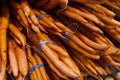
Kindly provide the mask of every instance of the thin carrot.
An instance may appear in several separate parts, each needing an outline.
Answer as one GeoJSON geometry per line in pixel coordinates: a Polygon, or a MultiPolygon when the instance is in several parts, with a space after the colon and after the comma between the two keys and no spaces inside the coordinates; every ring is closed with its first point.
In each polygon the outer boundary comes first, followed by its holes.
{"type": "MultiPolygon", "coordinates": [[[[49,76],[48,76],[46,71],[45,68],[46,67],[40,67],[39,69],[44,80],[50,80],[49,76]]],[[[38,56],[37,53],[34,53],[34,56],[38,64],[43,64],[42,59],[41,61],[41,57],[38,56]]]]}
{"type": "MultiPolygon", "coordinates": [[[[37,63],[34,57],[33,56],[31,51],[30,48],[27,48],[27,53],[28,59],[32,64],[34,66],[38,65],[37,64],[37,63]]],[[[42,80],[43,79],[40,72],[38,68],[36,70],[35,68],[36,75],[38,79],[38,80],[42,80]]]]}
{"type": "Polygon", "coordinates": [[[98,18],[94,15],[89,13],[89,14],[85,12],[79,10],[75,8],[69,6],[68,9],[68,10],[77,14],[83,17],[88,20],[89,20],[101,26],[104,26],[104,23],[98,18]]]}
{"type": "MultiPolygon", "coordinates": [[[[38,80],[38,77],[36,72],[34,70],[31,74],[30,78],[34,80],[38,80]]],[[[28,62],[29,68],[30,70],[33,66],[31,62],[28,62]]]]}
{"type": "Polygon", "coordinates": [[[94,42],[85,36],[81,33],[80,32],[76,32],[76,34],[81,40],[82,38],[82,41],[86,43],[88,45],[97,50],[104,50],[108,48],[108,45],[104,44],[102,45],[94,42]]]}
{"type": "Polygon", "coordinates": [[[66,10],[61,13],[61,14],[76,20],[77,21],[81,23],[90,29],[94,31],[100,33],[104,33],[102,32],[101,31],[98,27],[94,26],[96,25],[91,24],[81,16],[80,16],[77,14],[73,12],[71,12],[67,10],[66,10]]]}
{"type": "Polygon", "coordinates": [[[17,44],[22,45],[21,41],[15,36],[10,32],[9,32],[12,37],[17,44]]]}

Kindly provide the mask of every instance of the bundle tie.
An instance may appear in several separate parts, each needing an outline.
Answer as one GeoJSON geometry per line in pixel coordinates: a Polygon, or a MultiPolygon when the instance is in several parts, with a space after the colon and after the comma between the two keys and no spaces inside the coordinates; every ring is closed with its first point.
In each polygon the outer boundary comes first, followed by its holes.
{"type": "Polygon", "coordinates": [[[30,80],[30,76],[32,72],[36,70],[37,68],[42,67],[45,65],[43,64],[38,64],[40,65],[36,65],[32,67],[29,71],[27,76],[26,76],[24,80],[30,80]]]}
{"type": "Polygon", "coordinates": [[[41,51],[42,46],[48,43],[56,44],[52,41],[48,40],[45,41],[41,42],[38,44],[38,52],[40,55],[41,51]]]}

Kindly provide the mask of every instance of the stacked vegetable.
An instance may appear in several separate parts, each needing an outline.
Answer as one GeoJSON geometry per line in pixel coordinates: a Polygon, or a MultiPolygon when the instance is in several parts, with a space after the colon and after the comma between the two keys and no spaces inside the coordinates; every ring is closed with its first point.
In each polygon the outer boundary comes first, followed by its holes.
{"type": "Polygon", "coordinates": [[[112,41],[104,34],[104,32],[108,33],[112,38],[119,42],[120,40],[120,22],[114,19],[115,13],[103,6],[103,4],[105,5],[119,10],[119,6],[120,0],[99,0],[101,1],[93,0],[90,1],[86,0],[81,0],[69,1],[69,6],[67,0],[43,0],[45,1],[39,0],[32,0],[28,1],[22,0],[20,1],[12,0],[8,2],[9,6],[5,5],[0,8],[1,13],[0,16],[0,73],[0,80],[7,80],[7,72],[10,76],[12,75],[15,80],[23,80],[23,79],[27,80],[31,79],[32,80],[57,80],[70,79],[83,80],[85,76],[90,75],[98,79],[99,80],[103,80],[102,77],[111,73],[110,68],[109,70],[108,64],[118,69],[120,68],[120,49],[114,45],[112,41]],[[59,9],[55,6],[59,5],[63,9],[59,9]],[[51,9],[55,8],[55,10],[51,10],[51,9]],[[47,14],[46,10],[49,10],[47,14]]]}

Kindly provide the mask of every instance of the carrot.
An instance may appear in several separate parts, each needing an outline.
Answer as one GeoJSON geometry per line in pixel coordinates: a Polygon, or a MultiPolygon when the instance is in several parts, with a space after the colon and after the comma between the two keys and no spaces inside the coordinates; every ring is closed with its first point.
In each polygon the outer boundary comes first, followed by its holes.
{"type": "Polygon", "coordinates": [[[21,73],[19,73],[17,77],[14,79],[19,80],[23,80],[24,79],[21,73]]]}
{"type": "Polygon", "coordinates": [[[113,25],[117,26],[115,25],[120,26],[120,22],[117,21],[112,18],[113,19],[108,18],[108,17],[103,15],[103,14],[95,12],[92,13],[94,14],[100,18],[103,22],[109,25],[113,25]]]}
{"type": "Polygon", "coordinates": [[[106,56],[103,58],[105,58],[107,62],[115,67],[120,67],[120,63],[115,62],[110,56],[106,56]]]}
{"type": "Polygon", "coordinates": [[[24,35],[17,29],[19,28],[15,28],[17,27],[12,23],[10,21],[9,25],[9,29],[13,35],[19,39],[23,46],[27,45],[26,44],[26,39],[24,35]]]}
{"type": "MultiPolygon", "coordinates": [[[[43,80],[50,80],[50,79],[46,72],[45,67],[40,67],[39,69],[43,78],[43,80]]],[[[37,64],[43,64],[42,60],[41,59],[37,54],[38,53],[34,53],[34,56],[37,62],[37,64]]]]}
{"type": "Polygon", "coordinates": [[[70,39],[77,45],[82,48],[86,50],[91,53],[96,53],[96,51],[92,48],[87,45],[75,35],[73,35],[70,39]]]}
{"type": "MultiPolygon", "coordinates": [[[[27,48],[27,52],[28,60],[33,64],[31,65],[36,66],[37,64],[37,63],[31,52],[30,48],[27,48]]],[[[43,79],[40,72],[38,68],[36,70],[35,68],[36,75],[38,79],[38,80],[42,80],[43,79]]]]}
{"type": "Polygon", "coordinates": [[[25,76],[27,75],[28,71],[28,64],[25,50],[24,49],[17,46],[15,49],[16,51],[17,60],[18,64],[18,68],[22,75],[25,76]]]}
{"type": "Polygon", "coordinates": [[[15,34],[10,33],[12,32],[9,32],[12,37],[17,44],[22,45],[21,41],[15,36],[13,35],[15,34]]]}
{"type": "Polygon", "coordinates": [[[105,1],[105,3],[106,5],[111,7],[112,8],[120,10],[120,8],[116,5],[109,1],[105,1]]]}
{"type": "Polygon", "coordinates": [[[2,60],[2,71],[0,73],[0,80],[4,80],[4,79],[6,76],[6,65],[3,59],[2,60]]]}
{"type": "Polygon", "coordinates": [[[64,79],[68,79],[68,78],[65,74],[61,73],[62,72],[58,70],[55,66],[49,59],[45,54],[44,56],[44,52],[42,56],[44,57],[48,64],[51,69],[59,76],[64,79]]]}
{"type": "MultiPolygon", "coordinates": [[[[7,6],[5,4],[3,7],[2,5],[1,16],[1,20],[0,29],[1,27],[0,34],[0,49],[1,47],[0,52],[1,56],[2,54],[2,58],[4,61],[6,66],[7,62],[7,52],[6,54],[7,50],[7,30],[9,22],[9,10],[7,6]]],[[[2,79],[1,78],[1,80],[2,80],[2,79]]]]}
{"type": "Polygon", "coordinates": [[[72,31],[60,22],[56,21],[57,22],[54,22],[56,26],[58,26],[62,31],[67,32],[73,33],[73,31],[72,31]]]}
{"type": "Polygon", "coordinates": [[[89,20],[101,26],[105,26],[103,22],[98,19],[100,18],[98,18],[94,15],[89,13],[89,14],[80,10],[77,9],[69,6],[68,9],[68,10],[77,14],[83,17],[88,20],[89,20]]]}
{"type": "MultiPolygon", "coordinates": [[[[38,80],[38,77],[36,72],[34,70],[31,74],[30,78],[34,80],[38,80]]],[[[33,66],[31,62],[28,62],[29,68],[30,70],[33,66]]]]}
{"type": "Polygon", "coordinates": [[[18,66],[17,62],[16,55],[15,51],[14,46],[11,40],[9,40],[8,45],[8,52],[10,64],[12,71],[12,72],[15,77],[18,76],[18,66]]]}
{"type": "Polygon", "coordinates": [[[98,4],[84,4],[88,7],[91,8],[96,11],[100,13],[104,13],[108,16],[113,17],[115,16],[115,13],[102,6],[98,4]]]}
{"type": "Polygon", "coordinates": [[[16,12],[20,17],[20,18],[24,24],[25,26],[23,27],[28,28],[29,26],[26,16],[25,18],[25,15],[20,5],[14,0],[12,0],[11,2],[10,0],[10,5],[14,10],[18,10],[16,12]]]}
{"type": "Polygon", "coordinates": [[[76,36],[77,36],[81,39],[83,39],[81,40],[87,44],[87,45],[92,47],[93,48],[97,50],[104,50],[108,48],[108,45],[104,44],[99,44],[94,42],[85,36],[81,33],[80,32],[76,32],[76,36]]]}
{"type": "Polygon", "coordinates": [[[27,18],[30,14],[31,10],[28,3],[26,2],[28,1],[23,1],[25,2],[21,2],[20,5],[25,14],[25,15],[27,18]]]}
{"type": "Polygon", "coordinates": [[[103,33],[99,28],[92,24],[91,24],[81,16],[78,15],[78,14],[71,12],[67,10],[66,10],[61,13],[61,14],[71,18],[81,23],[90,29],[94,31],[99,33],[103,33]]]}
{"type": "Polygon", "coordinates": [[[100,57],[98,55],[94,55],[79,47],[72,41],[69,40],[67,43],[68,45],[72,47],[72,48],[76,50],[82,54],[83,54],[88,57],[91,58],[95,59],[99,59],[100,57]]]}

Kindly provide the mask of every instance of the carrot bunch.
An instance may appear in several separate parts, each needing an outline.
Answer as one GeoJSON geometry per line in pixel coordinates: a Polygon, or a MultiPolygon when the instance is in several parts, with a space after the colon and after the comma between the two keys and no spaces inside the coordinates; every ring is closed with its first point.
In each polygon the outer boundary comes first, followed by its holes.
{"type": "Polygon", "coordinates": [[[115,19],[116,14],[112,11],[106,8],[105,6],[113,8],[119,10],[119,6],[120,0],[89,0],[91,1],[85,0],[55,0],[28,0],[30,1],[23,0],[17,1],[19,0],[12,0],[8,2],[9,6],[3,5],[5,6],[0,7],[1,14],[0,15],[0,53],[1,51],[0,58],[0,80],[6,80],[7,73],[11,76],[16,80],[29,80],[27,79],[36,80],[72,80],[70,79],[83,80],[88,75],[92,76],[99,80],[103,80],[102,77],[112,73],[108,66],[110,65],[119,70],[120,66],[120,49],[114,45],[112,41],[104,34],[104,31],[108,33],[114,39],[119,42],[120,40],[120,35],[119,37],[120,30],[119,25],[120,27],[120,22],[115,19]],[[60,11],[58,5],[62,8],[60,11]],[[55,8],[55,10],[51,10],[55,8]],[[46,11],[49,10],[49,12],[46,11]]]}

